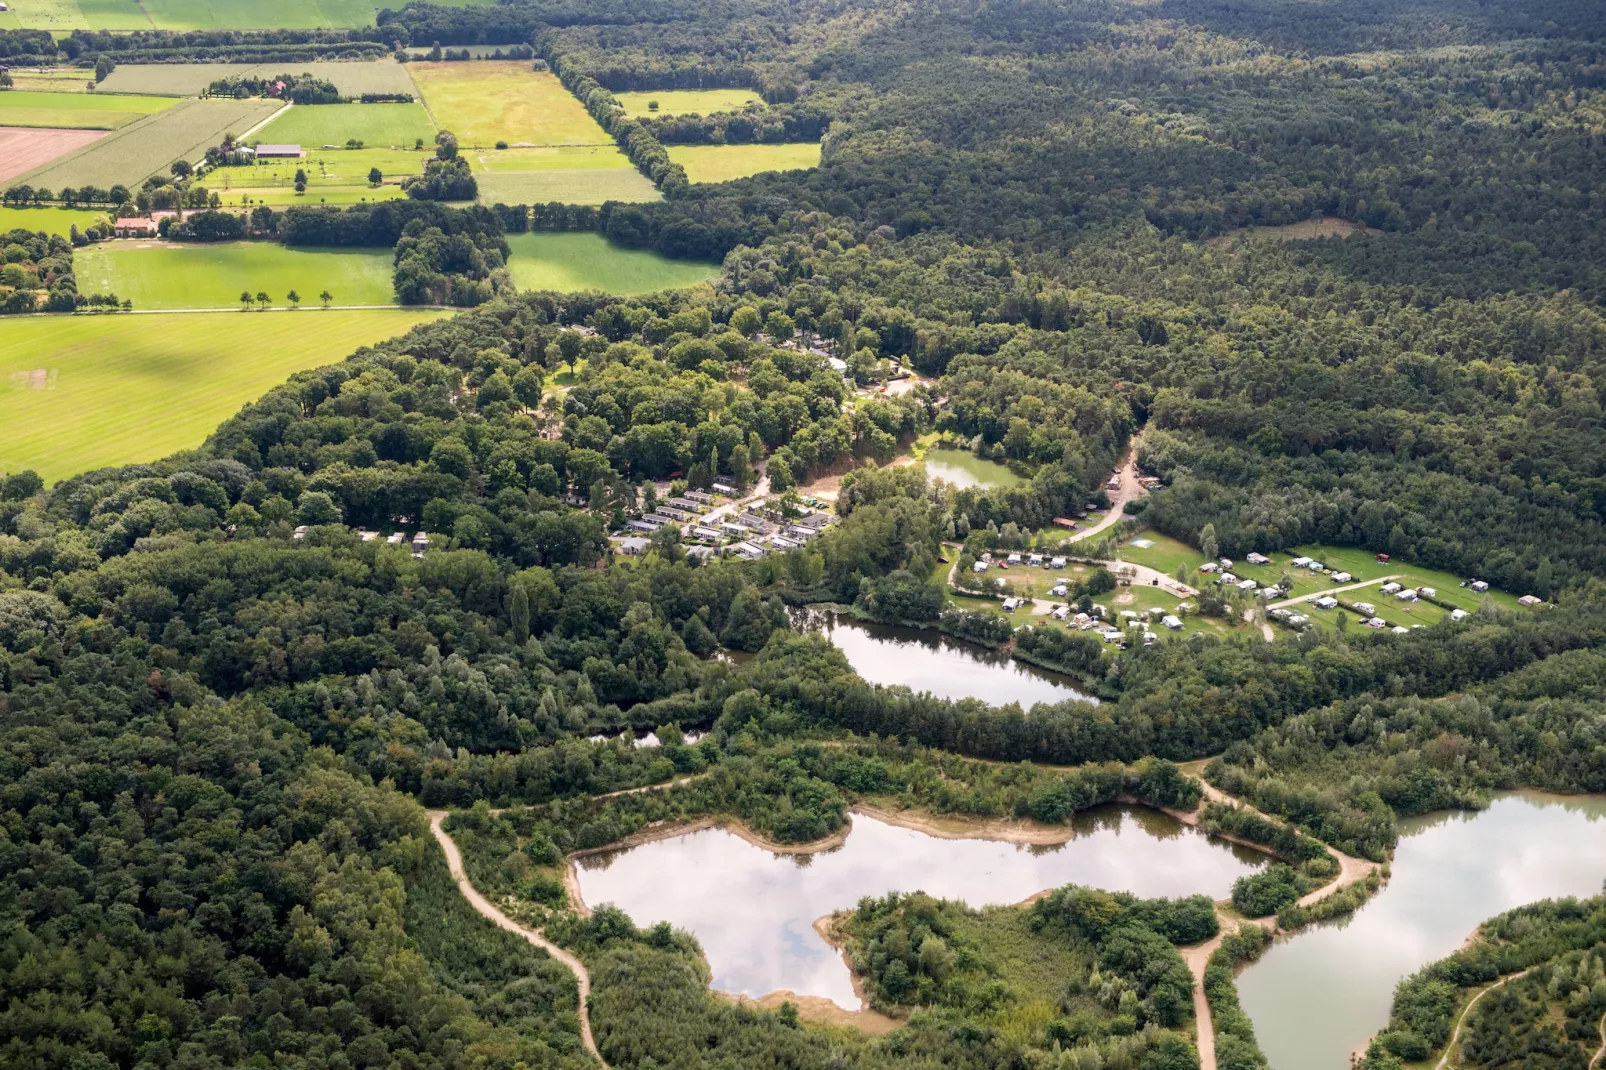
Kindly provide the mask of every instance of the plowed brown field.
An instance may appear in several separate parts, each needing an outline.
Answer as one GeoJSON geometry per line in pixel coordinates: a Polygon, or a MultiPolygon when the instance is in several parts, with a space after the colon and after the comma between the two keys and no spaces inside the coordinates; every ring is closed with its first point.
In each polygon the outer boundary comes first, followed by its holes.
{"type": "Polygon", "coordinates": [[[105,136],[106,131],[67,129],[0,127],[0,183],[30,171],[105,136]]]}

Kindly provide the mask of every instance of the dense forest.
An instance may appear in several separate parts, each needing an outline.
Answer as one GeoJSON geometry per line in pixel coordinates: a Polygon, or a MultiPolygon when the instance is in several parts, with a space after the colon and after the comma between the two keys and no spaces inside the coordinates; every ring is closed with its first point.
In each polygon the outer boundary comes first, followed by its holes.
{"type": "MultiPolygon", "coordinates": [[[[583,1066],[572,977],[540,951],[479,921],[452,887],[420,807],[451,807],[477,885],[522,899],[591,967],[593,1028],[612,1066],[1163,1070],[1196,1066],[1178,945],[1216,930],[1200,906],[1065,889],[1010,921],[917,897],[870,902],[844,924],[882,1005],[929,1007],[885,1039],[827,1030],[707,994],[708,969],[688,934],[566,913],[558,860],[669,820],[738,820],[769,840],[804,844],[840,831],[850,806],[873,798],[938,814],[1054,823],[1122,797],[1192,811],[1200,788],[1170,763],[1209,757],[1209,782],[1289,825],[1206,805],[1205,826],[1268,846],[1282,861],[1234,890],[1242,912],[1270,916],[1331,872],[1327,848],[1387,860],[1402,816],[1483,804],[1497,788],[1606,792],[1606,211],[1606,23],[1598,3],[1417,0],[1320,8],[1285,0],[778,3],[773,0],[517,0],[488,7],[407,6],[358,31],[0,34],[0,63],[380,55],[404,44],[528,46],[562,76],[665,195],[652,205],[446,207],[467,177],[446,141],[405,202],[254,213],[249,234],[294,245],[390,247],[402,298],[468,309],[275,387],[186,454],[45,484],[29,471],[0,473],[0,1061],[52,1070],[212,1066],[562,1068],[583,1066]],[[1122,650],[944,607],[938,561],[975,531],[1040,529],[1088,502],[1132,445],[1162,486],[1132,508],[1160,532],[1234,556],[1319,542],[1363,548],[1545,598],[1543,613],[1484,612],[1409,634],[1202,635],[1122,650]],[[1071,670],[1098,700],[1009,706],[871,685],[790,610],[817,602],[954,632],[1071,670]],[[798,549],[750,561],[689,555],[672,527],[627,562],[609,540],[670,486],[765,485],[781,501],[820,476],[841,478],[832,530],[798,549]],[[721,263],[710,285],[641,297],[517,292],[506,269],[508,234],[593,229],[619,245],[721,263]],[[820,168],[690,184],[665,146],[820,137],[820,168]],[[620,120],[615,91],[751,87],[768,105],[754,113],[620,120]],[[889,462],[933,432],[1014,470],[1017,486],[959,488],[889,462]],[[1025,1029],[996,995],[1024,947],[1082,970],[1025,1029]],[[866,389],[896,366],[922,378],[897,397],[866,389]],[[420,554],[381,536],[424,531],[420,554]]],[[[1441,1043],[1452,990],[1541,963],[1469,1024],[1466,1060],[1574,1069],[1580,1024],[1599,1012],[1598,904],[1559,903],[1490,923],[1483,943],[1406,984],[1368,1063],[1381,1070],[1441,1043]],[[1539,1020],[1546,1038],[1520,1051],[1500,1039],[1539,1020]]],[[[1223,1055],[1258,1065],[1230,971],[1261,948],[1257,928],[1228,940],[1206,979],[1223,1055]]],[[[20,232],[2,237],[6,278],[78,303],[67,244],[20,232]]]]}

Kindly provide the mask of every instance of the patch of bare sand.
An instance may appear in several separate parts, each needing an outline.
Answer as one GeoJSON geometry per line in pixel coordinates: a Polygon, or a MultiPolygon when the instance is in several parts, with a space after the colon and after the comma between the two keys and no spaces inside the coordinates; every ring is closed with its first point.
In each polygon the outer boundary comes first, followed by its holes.
{"type": "Polygon", "coordinates": [[[859,1010],[846,1010],[828,998],[797,994],[787,990],[778,990],[756,999],[750,997],[721,992],[716,994],[739,1005],[758,1006],[777,1011],[783,1003],[790,1002],[796,1005],[800,1019],[816,1023],[853,1028],[872,1036],[886,1035],[903,1025],[903,1021],[871,1008],[860,975],[854,971],[847,957],[844,943],[835,928],[838,919],[850,912],[844,911],[820,917],[814,921],[813,928],[823,941],[837,951],[848,969],[855,994],[862,1004],[859,1010]]]}
{"type": "Polygon", "coordinates": [[[1213,246],[1227,245],[1242,237],[1254,240],[1281,242],[1318,239],[1332,237],[1347,238],[1358,232],[1372,234],[1381,233],[1374,228],[1339,217],[1330,215],[1289,225],[1240,228],[1207,240],[1205,244],[1213,246]]]}

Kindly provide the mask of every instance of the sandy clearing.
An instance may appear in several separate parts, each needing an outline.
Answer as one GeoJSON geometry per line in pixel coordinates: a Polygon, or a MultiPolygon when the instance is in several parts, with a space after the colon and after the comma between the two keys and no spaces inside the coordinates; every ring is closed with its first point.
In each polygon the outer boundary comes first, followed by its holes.
{"type": "Polygon", "coordinates": [[[43,166],[67,154],[106,136],[109,131],[72,129],[0,127],[0,181],[5,181],[43,166]]]}

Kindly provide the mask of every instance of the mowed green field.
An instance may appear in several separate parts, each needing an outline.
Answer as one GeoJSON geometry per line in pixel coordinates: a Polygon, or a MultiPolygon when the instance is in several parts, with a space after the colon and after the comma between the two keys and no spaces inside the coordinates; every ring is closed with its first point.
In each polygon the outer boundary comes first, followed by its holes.
{"type": "MultiPolygon", "coordinates": [[[[253,30],[274,29],[354,28],[374,25],[379,8],[387,5],[366,0],[178,0],[12,0],[11,10],[0,14],[0,29],[26,28],[50,30],[65,33],[75,29],[166,30],[219,29],[253,30]]],[[[495,0],[431,0],[441,6],[490,6],[495,0]]]]}
{"type": "Polygon", "coordinates": [[[295,311],[11,318],[0,324],[0,472],[32,468],[51,482],[98,467],[148,461],[200,445],[218,424],[294,372],[339,361],[360,347],[402,334],[416,324],[447,314],[432,310],[396,309],[369,311],[295,311]]]}
{"type": "Polygon", "coordinates": [[[666,147],[671,159],[685,168],[689,180],[694,183],[712,183],[728,181],[764,172],[814,168],[820,164],[821,148],[819,142],[745,145],[671,145],[666,147]]]}
{"type": "Polygon", "coordinates": [[[75,223],[82,231],[109,218],[107,213],[102,211],[46,207],[38,208],[18,208],[0,206],[0,233],[20,228],[37,232],[41,231],[66,237],[75,223]]]}
{"type": "Polygon", "coordinates": [[[719,275],[719,265],[667,259],[651,252],[618,248],[594,233],[545,233],[508,235],[512,253],[509,266],[519,289],[554,291],[600,290],[621,294],[634,294],[694,285],[719,275]]]}
{"type": "Polygon", "coordinates": [[[207,63],[127,64],[119,66],[101,83],[101,92],[153,94],[176,96],[197,96],[215,80],[231,77],[269,77],[285,73],[310,74],[333,83],[343,95],[357,96],[363,93],[417,93],[405,67],[386,57],[380,60],[243,63],[207,63]]]}
{"type": "Polygon", "coordinates": [[[537,145],[607,145],[613,142],[579,102],[552,73],[532,71],[528,61],[476,61],[472,62],[411,63],[407,66],[438,128],[453,132],[464,147],[490,147],[499,141],[537,145]]]}
{"type": "Polygon", "coordinates": [[[226,132],[241,134],[281,108],[277,101],[231,100],[185,100],[157,114],[146,116],[40,168],[19,177],[10,184],[25,183],[57,190],[65,186],[93,185],[104,188],[120,183],[132,187],[154,173],[166,173],[170,164],[177,159],[199,160],[206,148],[219,143],[226,132]]]}
{"type": "Polygon", "coordinates": [[[628,169],[632,166],[627,156],[615,144],[576,146],[551,146],[500,150],[490,149],[479,150],[466,154],[477,172],[529,172],[536,171],[628,169]]]}
{"type": "Polygon", "coordinates": [[[250,166],[217,168],[203,178],[204,187],[219,194],[224,206],[264,204],[274,206],[297,204],[348,204],[394,199],[402,196],[399,182],[408,175],[420,173],[430,153],[407,150],[373,149],[351,150],[312,150],[305,159],[269,161],[250,166]],[[309,187],[303,195],[295,193],[294,178],[297,169],[306,172],[309,187]],[[375,189],[368,182],[369,170],[379,167],[385,184],[375,189]]]}
{"type": "Polygon", "coordinates": [[[347,249],[329,250],[290,248],[270,242],[243,242],[212,244],[172,244],[153,241],[104,243],[75,252],[74,271],[84,292],[111,293],[134,302],[135,309],[240,308],[240,292],[268,292],[275,306],[286,306],[288,291],[297,290],[305,307],[319,306],[319,293],[329,289],[336,305],[384,305],[394,303],[392,252],[387,249],[347,249]]]}
{"type": "Polygon", "coordinates": [[[633,169],[609,169],[594,171],[568,170],[523,172],[499,172],[475,175],[479,190],[479,201],[484,204],[541,204],[555,202],[586,205],[600,205],[609,201],[642,203],[660,200],[661,195],[648,179],[633,169]]]}
{"type": "Polygon", "coordinates": [[[276,144],[299,144],[309,149],[330,145],[344,146],[351,138],[363,142],[365,147],[412,148],[420,138],[427,145],[433,145],[435,129],[422,105],[417,103],[357,104],[291,106],[253,136],[264,142],[276,144]]]}
{"type": "Polygon", "coordinates": [[[624,106],[626,116],[643,117],[657,115],[708,114],[743,110],[750,105],[764,106],[764,101],[756,90],[741,88],[704,90],[629,91],[614,93],[615,98],[624,106]],[[658,106],[655,110],[648,106],[656,101],[658,106]]]}
{"type": "Polygon", "coordinates": [[[117,130],[145,116],[166,110],[175,104],[173,98],[146,96],[93,94],[82,92],[36,92],[11,90],[0,94],[0,126],[106,130],[117,130]]]}

